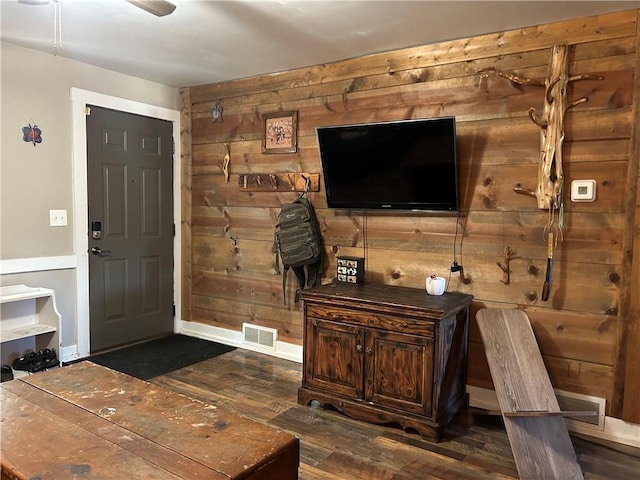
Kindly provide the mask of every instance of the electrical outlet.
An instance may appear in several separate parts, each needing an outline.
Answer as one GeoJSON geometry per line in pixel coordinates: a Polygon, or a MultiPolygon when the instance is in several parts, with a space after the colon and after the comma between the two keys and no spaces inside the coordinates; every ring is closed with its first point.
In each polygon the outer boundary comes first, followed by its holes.
{"type": "Polygon", "coordinates": [[[67,226],[67,210],[50,210],[50,226],[67,226]]]}

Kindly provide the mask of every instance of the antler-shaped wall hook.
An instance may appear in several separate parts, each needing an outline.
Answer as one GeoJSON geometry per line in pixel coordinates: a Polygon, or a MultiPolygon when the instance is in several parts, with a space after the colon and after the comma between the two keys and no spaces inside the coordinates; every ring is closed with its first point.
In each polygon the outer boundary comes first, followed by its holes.
{"type": "Polygon", "coordinates": [[[228,143],[224,143],[225,150],[225,154],[223,158],[223,172],[226,184],[227,183],[229,182],[229,172],[230,156],[231,152],[230,151],[230,147],[228,143]]]}
{"type": "Polygon", "coordinates": [[[500,280],[503,284],[508,285],[510,284],[510,259],[519,258],[515,256],[515,251],[508,246],[506,246],[504,250],[503,263],[497,262],[495,263],[499,266],[503,273],[502,279],[500,280]]]}

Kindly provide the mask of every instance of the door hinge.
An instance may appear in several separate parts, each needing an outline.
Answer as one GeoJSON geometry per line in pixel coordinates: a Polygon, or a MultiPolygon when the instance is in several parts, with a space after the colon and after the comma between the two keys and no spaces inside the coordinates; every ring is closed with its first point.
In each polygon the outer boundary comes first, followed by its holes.
{"type": "Polygon", "coordinates": [[[172,306],[172,315],[175,319],[176,311],[176,307],[174,303],[172,306]]]}
{"type": "Polygon", "coordinates": [[[175,155],[175,139],[176,138],[172,137],[172,155],[175,155]]]}
{"type": "Polygon", "coordinates": [[[173,234],[174,238],[176,234],[176,226],[174,222],[173,224],[173,234]]]}
{"type": "Polygon", "coordinates": [[[84,108],[84,112],[85,116],[90,116],[91,114],[91,107],[89,106],[85,106],[84,108]]]}

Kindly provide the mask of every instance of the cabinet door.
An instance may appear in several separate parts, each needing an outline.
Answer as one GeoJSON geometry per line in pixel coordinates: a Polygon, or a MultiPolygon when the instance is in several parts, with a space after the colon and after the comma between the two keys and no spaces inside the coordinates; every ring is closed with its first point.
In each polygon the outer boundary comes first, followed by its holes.
{"type": "Polygon", "coordinates": [[[432,416],[433,343],[433,339],[421,336],[375,330],[371,330],[367,332],[365,355],[366,370],[365,375],[366,389],[364,399],[380,406],[384,406],[422,415],[432,416]]]}
{"type": "Polygon", "coordinates": [[[326,390],[353,398],[363,398],[363,328],[308,317],[306,327],[307,336],[309,334],[312,341],[306,344],[305,361],[305,374],[307,386],[326,390]]]}

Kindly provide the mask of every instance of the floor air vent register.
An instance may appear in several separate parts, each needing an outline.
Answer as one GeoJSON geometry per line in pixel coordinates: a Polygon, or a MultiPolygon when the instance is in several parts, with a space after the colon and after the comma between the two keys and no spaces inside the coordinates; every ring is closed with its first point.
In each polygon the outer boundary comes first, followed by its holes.
{"type": "Polygon", "coordinates": [[[243,344],[256,347],[262,350],[275,350],[275,346],[277,339],[277,330],[265,327],[244,323],[243,324],[243,344]]]}

